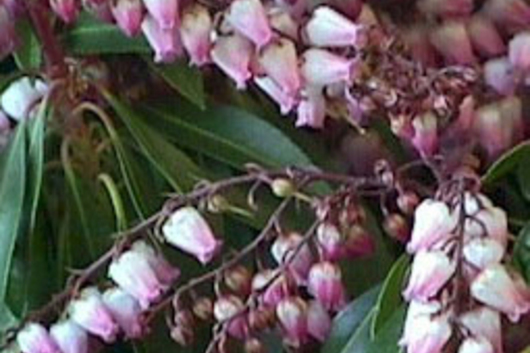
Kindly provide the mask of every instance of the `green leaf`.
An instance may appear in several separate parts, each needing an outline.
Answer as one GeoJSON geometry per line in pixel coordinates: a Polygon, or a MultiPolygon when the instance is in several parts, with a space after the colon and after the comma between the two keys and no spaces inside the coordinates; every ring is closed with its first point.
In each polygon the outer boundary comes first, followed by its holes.
{"type": "Polygon", "coordinates": [[[321,353],[333,353],[362,352],[362,350],[354,351],[353,349],[357,348],[366,343],[369,338],[369,333],[370,325],[373,313],[373,307],[380,293],[381,287],[377,286],[362,295],[337,314],[333,322],[332,330],[328,339],[322,348],[321,353]]]}
{"type": "Polygon", "coordinates": [[[523,142],[505,153],[494,162],[490,167],[482,178],[482,182],[485,184],[491,184],[505,176],[516,168],[516,167],[521,161],[524,156],[530,153],[530,142],[523,142]]]}
{"type": "Polygon", "coordinates": [[[3,332],[8,329],[11,328],[18,323],[18,321],[14,314],[11,311],[4,303],[0,302],[0,332],[3,332]]]}
{"type": "Polygon", "coordinates": [[[151,59],[147,57],[146,61],[150,67],[174,89],[196,106],[202,109],[206,107],[204,87],[201,71],[198,69],[189,65],[185,59],[178,60],[177,62],[169,64],[154,64],[151,59]]]}
{"type": "Polygon", "coordinates": [[[517,177],[520,188],[523,195],[527,201],[530,201],[530,148],[527,153],[522,156],[517,170],[517,177]]]}
{"type": "Polygon", "coordinates": [[[18,48],[13,55],[17,65],[20,69],[25,70],[37,69],[40,67],[42,60],[41,46],[28,18],[23,20],[17,21],[17,33],[19,37],[21,45],[18,48]]]}
{"type": "Polygon", "coordinates": [[[523,276],[528,283],[530,283],[530,222],[528,222],[519,233],[516,242],[514,246],[512,263],[519,271],[523,276]]]}
{"type": "Polygon", "coordinates": [[[5,302],[12,259],[18,234],[21,226],[21,219],[23,211],[26,180],[26,160],[27,156],[25,123],[21,123],[18,127],[7,150],[3,151],[2,159],[0,162],[0,260],[0,303],[5,302]]]}
{"type": "Polygon", "coordinates": [[[402,303],[402,296],[401,296],[404,279],[409,266],[410,257],[404,253],[394,264],[384,282],[375,308],[374,319],[372,325],[372,338],[378,334],[390,318],[402,303]]]}
{"type": "Polygon", "coordinates": [[[386,321],[378,334],[368,346],[365,352],[368,353],[398,353],[402,352],[402,348],[398,344],[400,337],[401,337],[406,313],[406,306],[403,305],[394,311],[387,321],[386,321]]]}

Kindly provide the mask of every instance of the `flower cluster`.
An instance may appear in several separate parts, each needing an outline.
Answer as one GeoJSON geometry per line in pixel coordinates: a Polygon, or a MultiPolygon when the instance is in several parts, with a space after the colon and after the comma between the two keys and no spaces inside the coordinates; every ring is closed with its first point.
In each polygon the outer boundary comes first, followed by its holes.
{"type": "Polygon", "coordinates": [[[480,194],[466,193],[448,203],[431,199],[424,200],[416,210],[412,237],[406,248],[414,256],[409,281],[402,295],[410,302],[401,343],[409,353],[427,352],[432,353],[442,352],[452,337],[460,344],[458,352],[502,353],[501,314],[506,315],[513,323],[530,310],[530,290],[519,275],[502,264],[508,241],[507,219],[503,210],[494,206],[488,198],[480,194]]]}

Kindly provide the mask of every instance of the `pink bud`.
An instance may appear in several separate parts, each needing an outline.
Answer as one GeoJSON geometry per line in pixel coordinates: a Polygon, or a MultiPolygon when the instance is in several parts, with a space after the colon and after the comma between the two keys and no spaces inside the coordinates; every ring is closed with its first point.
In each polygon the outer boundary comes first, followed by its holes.
{"type": "Polygon", "coordinates": [[[414,130],[414,134],[411,142],[420,153],[422,157],[431,156],[435,153],[438,148],[437,118],[432,112],[431,112],[429,112],[415,117],[412,121],[412,125],[414,130]]]}
{"type": "Polygon", "coordinates": [[[279,274],[278,270],[263,270],[255,275],[252,281],[252,290],[262,293],[260,297],[264,304],[274,307],[283,299],[289,297],[294,290],[295,287],[290,278],[287,274],[279,274]]]}
{"type": "Polygon", "coordinates": [[[343,253],[344,239],[335,225],[330,223],[322,223],[317,229],[317,238],[320,251],[321,250],[323,259],[330,261],[337,261],[342,257],[343,253]]]}
{"type": "Polygon", "coordinates": [[[252,75],[250,71],[250,65],[254,50],[252,43],[244,37],[236,34],[218,37],[211,52],[211,56],[214,63],[227,75],[234,80],[238,89],[246,89],[246,81],[250,79],[252,75]]]}
{"type": "Polygon", "coordinates": [[[50,5],[52,9],[64,22],[69,23],[73,23],[76,19],[78,15],[79,11],[79,4],[78,0],[50,0],[50,5]]]}
{"type": "Polygon", "coordinates": [[[182,54],[182,50],[178,29],[174,28],[163,29],[152,16],[146,15],[143,20],[141,28],[148,42],[155,52],[154,61],[158,63],[163,62],[170,62],[176,59],[180,55],[182,54]]]}
{"type": "Polygon", "coordinates": [[[331,328],[332,323],[331,318],[329,314],[322,305],[319,301],[313,300],[309,302],[307,314],[307,328],[309,335],[315,338],[320,342],[325,342],[329,335],[331,328]]]}
{"type": "Polygon", "coordinates": [[[509,60],[505,57],[495,59],[491,59],[484,64],[484,81],[497,92],[502,95],[514,95],[516,88],[516,82],[512,66],[509,60]]]}
{"type": "Polygon", "coordinates": [[[71,320],[66,320],[54,324],[50,329],[50,334],[58,345],[62,353],[88,353],[88,333],[82,328],[71,320]]]}
{"type": "Polygon", "coordinates": [[[245,307],[241,299],[233,295],[225,295],[225,296],[218,298],[214,305],[214,309],[213,310],[215,319],[219,322],[229,322],[228,327],[228,331],[230,335],[238,339],[244,339],[248,336],[249,330],[248,324],[244,313],[245,307]]]}
{"type": "Polygon", "coordinates": [[[4,58],[11,53],[15,49],[17,42],[16,32],[15,27],[15,22],[12,14],[10,14],[6,6],[0,6],[0,59],[4,58]]]}
{"type": "Polygon", "coordinates": [[[127,338],[132,338],[132,339],[140,337],[144,332],[141,320],[142,309],[139,302],[131,295],[119,288],[110,288],[103,293],[103,301],[111,314],[124,333],[127,338]]]}
{"type": "Polygon", "coordinates": [[[141,0],[117,0],[111,7],[112,14],[121,30],[128,36],[131,37],[136,36],[140,32],[143,18],[143,8],[141,0]]]}
{"type": "Polygon", "coordinates": [[[473,336],[486,338],[492,345],[495,349],[495,353],[503,353],[502,344],[502,340],[501,333],[502,335],[500,314],[496,311],[484,306],[482,306],[471,311],[469,311],[460,316],[459,320],[470,332],[473,336]]]}
{"type": "Polygon", "coordinates": [[[309,87],[311,86],[305,88],[302,94],[302,98],[298,106],[297,113],[297,119],[295,124],[297,127],[308,126],[316,129],[320,129],[324,127],[326,115],[326,104],[324,96],[323,96],[321,87],[309,87]]]}
{"type": "Polygon", "coordinates": [[[5,113],[12,118],[18,121],[22,120],[28,117],[35,106],[42,97],[44,93],[38,86],[44,85],[42,81],[38,80],[33,84],[28,77],[23,77],[11,83],[2,93],[0,99],[0,103],[5,113]]]}
{"type": "Polygon", "coordinates": [[[247,38],[260,48],[267,44],[272,38],[272,31],[267,18],[265,10],[260,0],[236,0],[231,3],[226,15],[226,19],[239,33],[247,38]]]}
{"type": "Polygon", "coordinates": [[[8,14],[14,19],[16,19],[20,17],[25,13],[26,9],[24,5],[23,0],[4,0],[3,3],[3,7],[4,5],[7,10],[8,14]]]}
{"type": "Polygon", "coordinates": [[[327,6],[322,5],[314,10],[311,18],[306,25],[305,30],[309,44],[322,47],[351,47],[349,46],[359,47],[363,46],[366,40],[363,26],[356,24],[349,19],[338,12],[327,6]]]}
{"type": "Polygon", "coordinates": [[[526,73],[530,71],[530,31],[526,31],[520,33],[513,37],[509,43],[509,58],[510,62],[514,68],[522,72],[526,73]]]}
{"type": "Polygon", "coordinates": [[[172,245],[194,256],[203,264],[209,263],[217,253],[221,246],[221,242],[215,238],[209,225],[197,210],[192,207],[182,207],[173,213],[163,227],[163,233],[166,240],[172,245]]]}
{"type": "Polygon", "coordinates": [[[464,340],[459,348],[458,353],[495,353],[494,347],[492,345],[488,340],[482,337],[469,337],[464,340]]]}
{"type": "Polygon", "coordinates": [[[154,19],[157,23],[160,28],[167,30],[174,30],[177,23],[178,17],[178,7],[179,3],[178,0],[142,0],[149,13],[154,19]]]}
{"type": "Polygon", "coordinates": [[[484,13],[495,22],[504,28],[508,29],[513,32],[514,31],[525,28],[530,21],[530,6],[528,6],[524,0],[488,0],[482,8],[484,13]]]}
{"type": "Polygon", "coordinates": [[[438,15],[444,17],[456,17],[469,15],[473,10],[474,4],[473,0],[424,0],[417,3],[421,11],[431,15],[438,15]]]}
{"type": "Polygon", "coordinates": [[[85,0],[82,5],[88,10],[93,13],[96,18],[106,23],[114,23],[114,17],[111,10],[110,1],[95,1],[85,0]]]}
{"type": "Polygon", "coordinates": [[[468,32],[474,48],[487,57],[492,57],[500,55],[506,51],[506,47],[502,38],[495,26],[489,19],[481,15],[474,15],[468,24],[468,32]]]}
{"type": "Polygon", "coordinates": [[[211,35],[213,28],[213,22],[207,8],[199,4],[193,4],[185,8],[182,17],[182,21],[180,31],[183,45],[190,57],[192,64],[200,67],[210,61],[211,39],[211,35]]]}
{"type": "Polygon", "coordinates": [[[483,237],[487,236],[501,244],[504,248],[506,246],[508,238],[508,223],[505,211],[496,207],[492,207],[490,208],[486,208],[478,211],[474,217],[467,220],[465,227],[466,236],[471,237],[483,237]]]}
{"type": "Polygon", "coordinates": [[[336,311],[340,309],[344,306],[346,297],[344,286],[342,282],[341,270],[338,266],[329,262],[321,262],[312,266],[309,274],[308,283],[308,290],[327,310],[336,311]]]}
{"type": "Polygon", "coordinates": [[[308,307],[306,302],[299,297],[290,297],[281,301],[276,308],[276,312],[278,320],[282,327],[286,335],[287,340],[292,346],[297,347],[306,342],[307,341],[308,329],[307,323],[308,307]]]}
{"type": "Polygon", "coordinates": [[[269,19],[271,27],[274,31],[279,33],[297,42],[299,37],[298,33],[299,29],[298,24],[290,14],[286,11],[278,7],[274,7],[269,10],[269,19]]]}
{"type": "Polygon", "coordinates": [[[164,258],[162,254],[157,253],[154,248],[148,245],[145,241],[139,240],[132,244],[131,250],[140,254],[145,258],[149,265],[155,273],[159,281],[166,285],[171,285],[180,275],[180,270],[174,267],[164,258]]]}
{"type": "Polygon", "coordinates": [[[421,301],[426,301],[436,295],[445,284],[449,281],[456,269],[456,262],[451,260],[443,251],[435,251],[429,252],[425,251],[421,251],[416,254],[413,261],[411,273],[407,287],[402,295],[408,300],[414,299],[421,301]]]}
{"type": "Polygon", "coordinates": [[[435,29],[431,34],[430,37],[431,42],[434,46],[444,57],[450,64],[458,64],[465,65],[474,63],[476,59],[473,53],[470,39],[465,26],[463,22],[451,21],[446,21],[435,29]]]}
{"type": "Polygon", "coordinates": [[[325,50],[319,49],[307,49],[303,55],[302,60],[303,63],[301,69],[303,76],[308,83],[317,86],[322,86],[340,82],[349,82],[352,76],[356,61],[342,57],[325,50]]]}
{"type": "Polygon", "coordinates": [[[333,7],[337,9],[343,14],[352,20],[356,20],[360,14],[363,6],[363,0],[333,0],[329,2],[333,7]]]}
{"type": "Polygon", "coordinates": [[[416,208],[415,215],[415,219],[410,242],[407,246],[408,253],[414,253],[420,250],[429,249],[436,244],[445,242],[451,237],[450,233],[456,228],[457,220],[451,213],[448,206],[443,202],[430,199],[426,199],[416,208]]]}
{"type": "Polygon", "coordinates": [[[296,50],[294,43],[290,40],[285,38],[280,38],[277,40],[272,41],[260,52],[259,62],[266,74],[278,84],[282,90],[292,95],[297,93],[301,84],[301,80],[298,65],[296,50]]]}
{"type": "Polygon", "coordinates": [[[497,241],[491,238],[475,238],[467,243],[463,249],[464,259],[478,269],[483,269],[492,264],[499,263],[502,259],[504,255],[505,249],[503,245],[497,241]]]}
{"type": "Polygon", "coordinates": [[[16,338],[17,343],[20,349],[24,353],[61,353],[61,351],[57,344],[50,336],[45,328],[41,325],[37,323],[27,323],[24,327],[17,335],[16,338]]]}
{"type": "Polygon", "coordinates": [[[376,249],[376,245],[373,238],[367,232],[367,231],[360,226],[354,224],[347,233],[343,249],[342,248],[343,257],[347,259],[370,255],[374,253],[376,249]]]}
{"type": "Polygon", "coordinates": [[[295,256],[293,253],[299,246],[303,239],[300,234],[292,232],[287,235],[279,236],[271,247],[271,252],[278,265],[289,261],[289,271],[298,284],[303,284],[306,282],[309,271],[313,262],[313,257],[310,249],[307,244],[302,245],[295,256]],[[294,255],[294,259],[290,258],[294,255]]]}
{"type": "Polygon", "coordinates": [[[418,317],[425,316],[433,316],[438,315],[442,308],[442,304],[438,301],[434,301],[422,302],[413,300],[409,304],[406,317],[404,324],[403,335],[400,344],[402,344],[406,341],[408,337],[415,334],[416,320],[418,317]]]}
{"type": "Polygon", "coordinates": [[[474,129],[478,139],[486,150],[490,158],[494,158],[500,154],[501,152],[510,147],[511,143],[512,127],[508,120],[503,119],[502,112],[499,104],[493,103],[482,107],[477,110],[474,129]]]}
{"type": "Polygon", "coordinates": [[[470,289],[472,296],[479,301],[489,306],[506,314],[512,322],[517,322],[522,314],[526,314],[530,309],[530,304],[526,292],[523,292],[503,266],[499,264],[492,264],[482,271],[475,279],[472,283],[470,289]]]}
{"type": "Polygon", "coordinates": [[[70,302],[67,310],[71,320],[92,334],[102,338],[106,343],[110,343],[114,341],[119,330],[119,328],[109,311],[104,304],[102,300],[101,295],[97,288],[93,287],[89,287],[82,291],[80,297],[70,302]]]}
{"type": "Polygon", "coordinates": [[[295,96],[291,94],[286,92],[274,81],[270,77],[265,76],[261,77],[255,77],[254,80],[257,86],[273,99],[280,107],[280,111],[283,116],[289,113],[297,103],[295,96]]]}
{"type": "Polygon", "coordinates": [[[405,30],[402,37],[405,42],[409,48],[412,58],[426,66],[434,66],[436,63],[436,52],[429,39],[428,32],[427,28],[420,26],[414,26],[411,28],[405,30]]]}
{"type": "Polygon", "coordinates": [[[407,318],[404,334],[400,341],[400,345],[407,347],[407,353],[442,353],[444,347],[451,337],[452,329],[447,314],[436,315],[424,314],[417,314],[407,318]]]}

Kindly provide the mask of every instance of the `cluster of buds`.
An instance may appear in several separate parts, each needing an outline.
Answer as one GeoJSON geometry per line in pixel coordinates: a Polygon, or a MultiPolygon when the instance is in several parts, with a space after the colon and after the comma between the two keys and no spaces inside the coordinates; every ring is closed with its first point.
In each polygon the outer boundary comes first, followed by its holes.
{"type": "Polygon", "coordinates": [[[407,246],[408,252],[414,255],[410,276],[403,295],[410,304],[400,345],[406,346],[408,353],[426,352],[441,353],[450,341],[459,343],[459,353],[502,353],[501,314],[506,315],[513,323],[530,310],[530,290],[519,275],[502,264],[508,241],[507,217],[504,211],[496,206],[484,195],[467,192],[460,196],[452,198],[449,203],[431,199],[424,200],[416,210],[412,237],[407,246]]]}
{"type": "MultiPolygon", "coordinates": [[[[152,305],[160,300],[180,275],[180,271],[174,267],[157,251],[143,240],[138,240],[130,245],[127,249],[114,257],[108,269],[108,276],[114,283],[102,291],[96,286],[86,287],[74,296],[68,304],[61,320],[51,326],[49,330],[39,323],[29,322],[17,335],[17,343],[22,353],[89,353],[90,337],[96,337],[107,343],[113,343],[120,334],[127,339],[139,338],[148,331],[145,315],[152,305]]],[[[209,262],[216,253],[220,243],[214,236],[208,225],[196,209],[189,207],[183,207],[174,212],[164,226],[165,240],[170,244],[194,256],[204,264],[209,262]]]]}

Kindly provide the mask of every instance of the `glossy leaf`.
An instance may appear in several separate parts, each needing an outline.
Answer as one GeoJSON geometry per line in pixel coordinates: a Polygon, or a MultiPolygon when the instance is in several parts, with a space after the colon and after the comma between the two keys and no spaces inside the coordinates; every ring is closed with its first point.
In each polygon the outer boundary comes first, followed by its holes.
{"type": "Polygon", "coordinates": [[[530,149],[528,149],[526,153],[522,156],[517,170],[517,178],[522,194],[528,202],[530,199],[530,149]]]}
{"type": "Polygon", "coordinates": [[[369,353],[399,353],[403,351],[401,347],[398,344],[400,338],[402,334],[406,311],[406,307],[403,305],[393,312],[389,319],[384,324],[381,329],[364,352],[369,353]]]}
{"type": "Polygon", "coordinates": [[[482,182],[485,184],[492,184],[508,174],[509,173],[514,170],[521,161],[524,156],[530,153],[530,142],[524,142],[516,146],[511,149],[498,158],[489,168],[482,178],[482,182]]]}
{"type": "Polygon", "coordinates": [[[528,222],[519,233],[514,248],[513,253],[513,257],[512,262],[523,276],[526,279],[527,283],[530,283],[530,222],[528,222]]]}
{"type": "Polygon", "coordinates": [[[24,19],[17,22],[17,32],[21,44],[13,55],[19,68],[25,70],[37,69],[40,67],[42,60],[42,54],[40,44],[36,35],[28,19],[24,19]]]}

